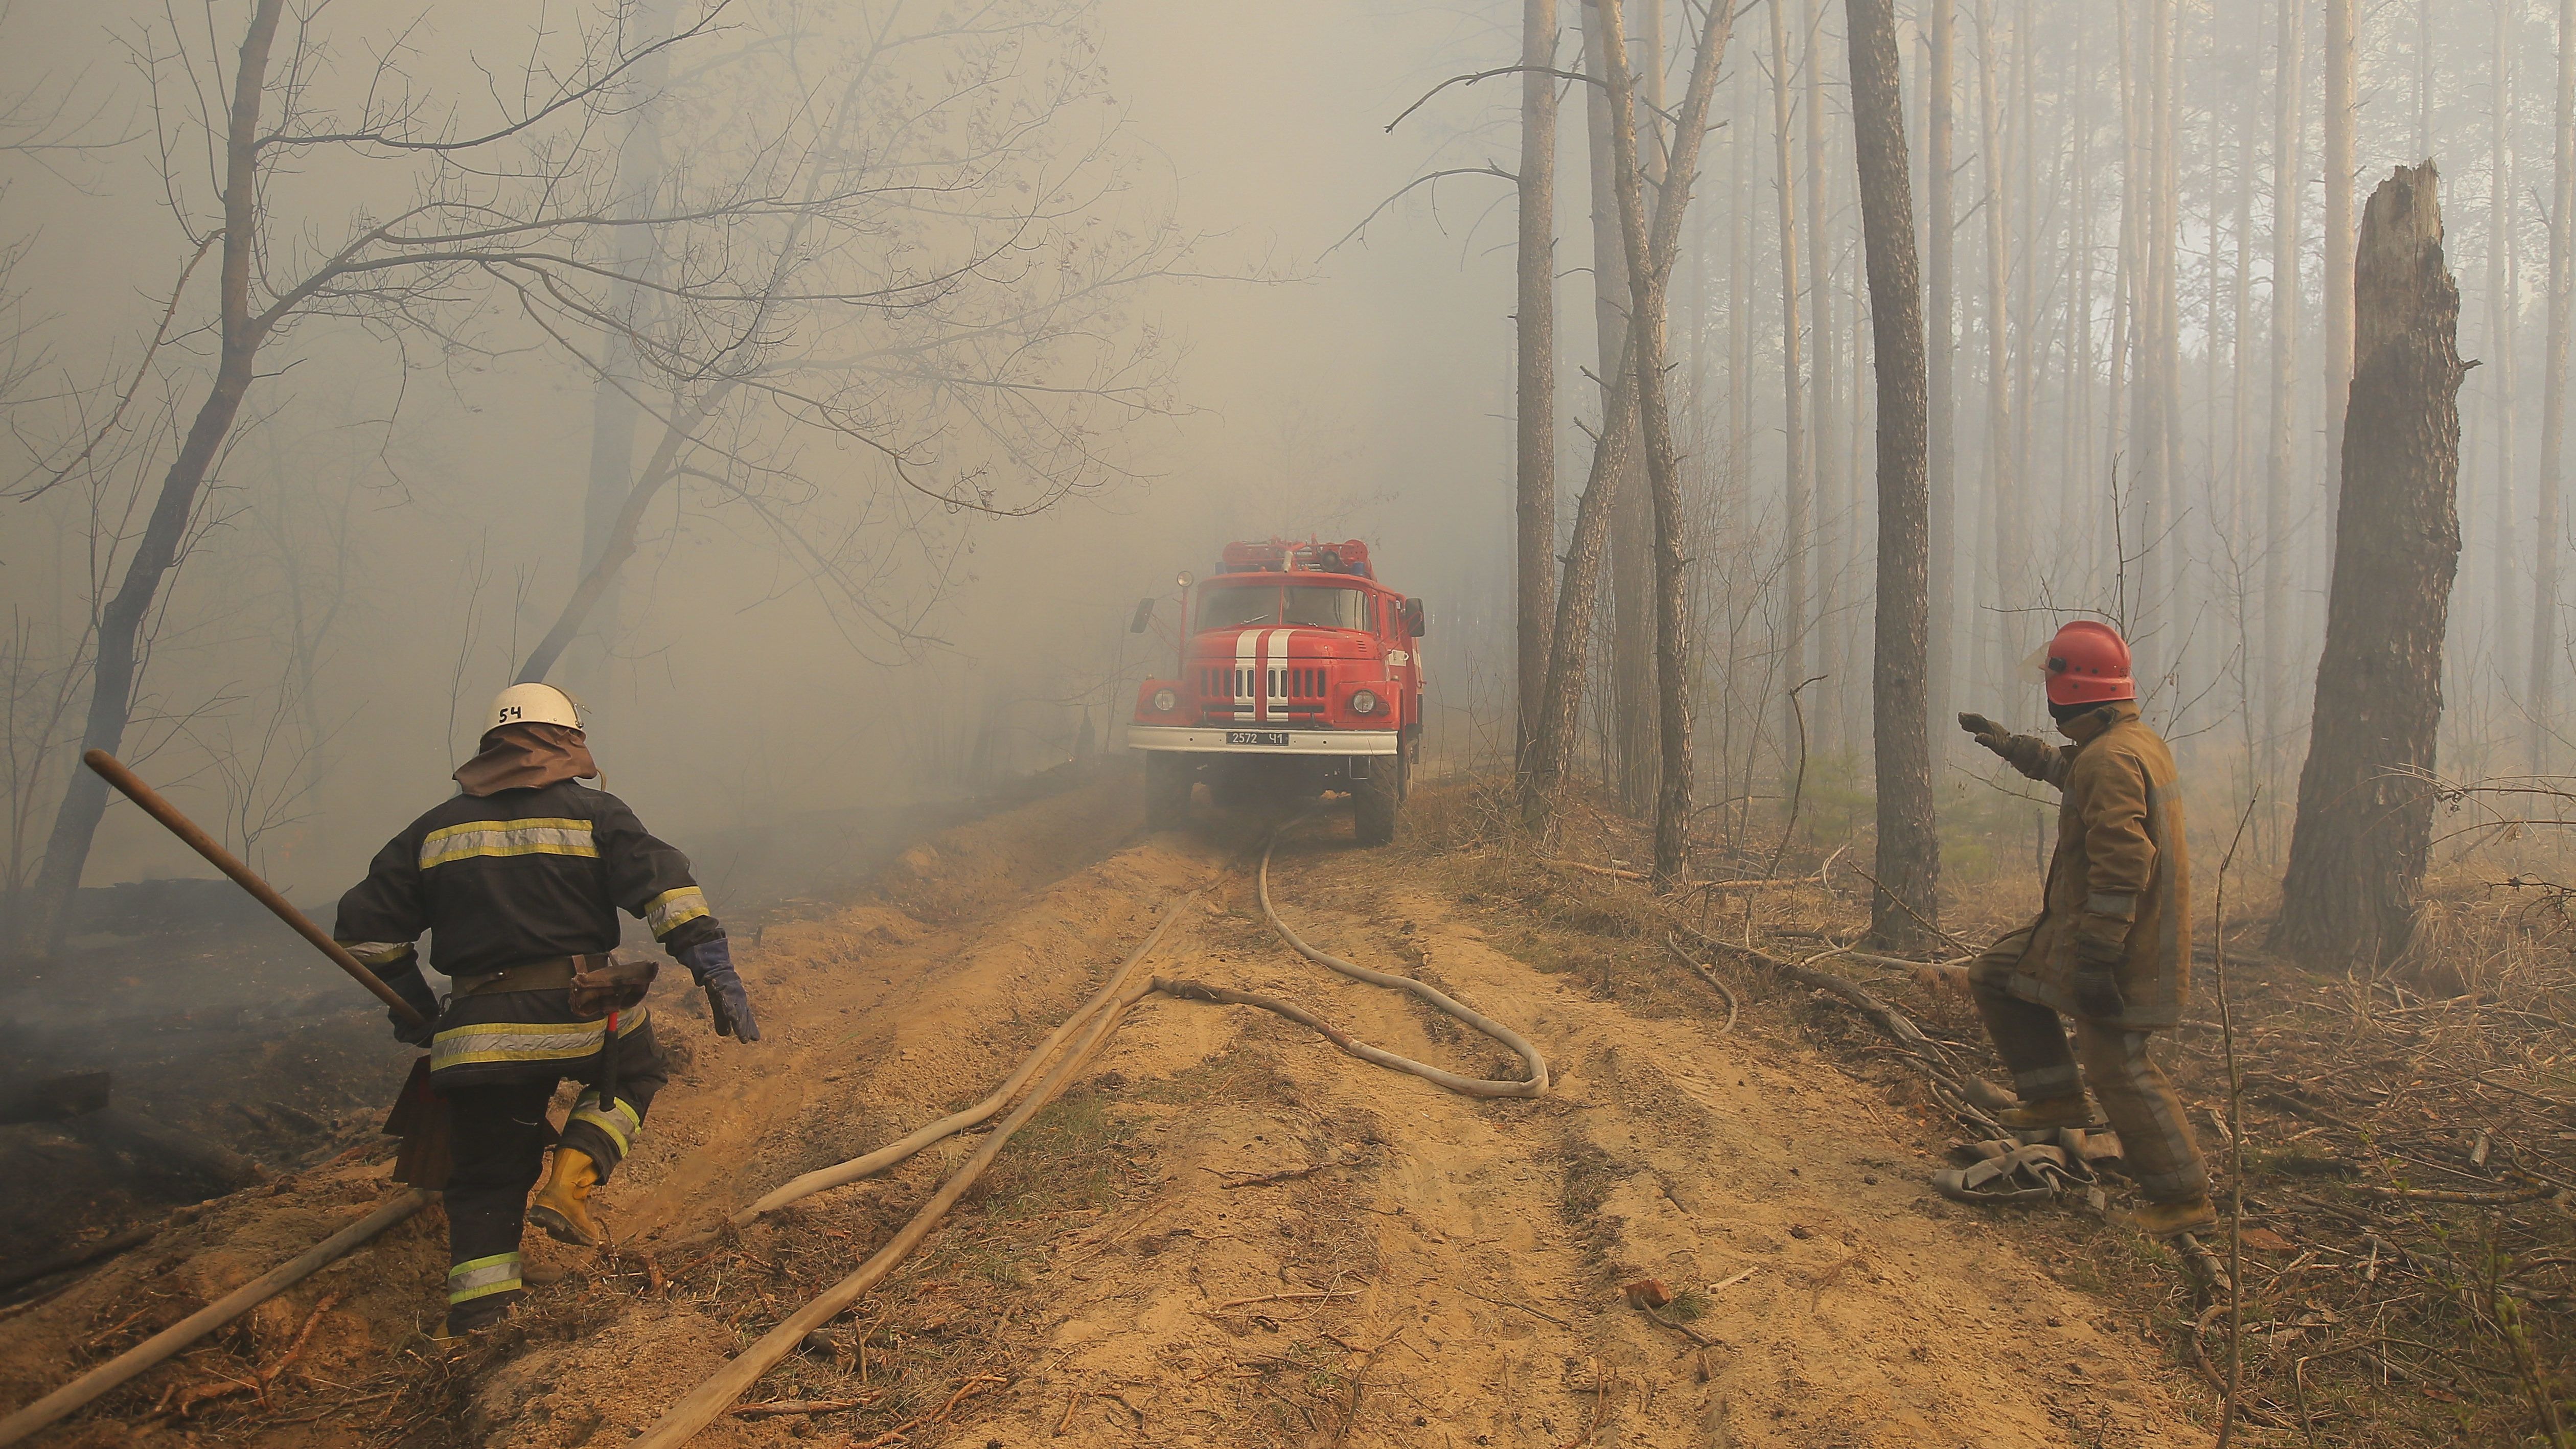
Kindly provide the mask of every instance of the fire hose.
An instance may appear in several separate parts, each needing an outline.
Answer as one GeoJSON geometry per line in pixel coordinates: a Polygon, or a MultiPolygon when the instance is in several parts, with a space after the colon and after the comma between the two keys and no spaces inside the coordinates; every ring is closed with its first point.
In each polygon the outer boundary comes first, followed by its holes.
{"type": "MultiPolygon", "coordinates": [[[[1266,921],[1299,955],[1353,979],[1407,992],[1507,1047],[1522,1059],[1529,1075],[1516,1081],[1465,1078],[1354,1040],[1300,1007],[1251,993],[1158,977],[1131,986],[1133,972],[1198,893],[1177,901],[1095,995],[1057,1027],[989,1098],[858,1159],[803,1175],[733,1216],[736,1226],[793,1201],[891,1167],[938,1141],[983,1122],[1008,1103],[1051,1057],[1055,1065],[895,1236],[854,1271],[825,1290],[676,1401],[632,1449],[666,1449],[684,1443],[718,1417],[815,1329],[830,1321],[891,1274],[986,1171],[1012,1136],[1052,1099],[1117,1027],[1133,1004],[1150,994],[1260,1007],[1315,1029],[1352,1056],[1476,1097],[1537,1097],[1548,1089],[1547,1061],[1528,1040],[1422,982],[1364,968],[1310,946],[1280,919],[1269,895],[1268,869],[1278,839],[1292,821],[1272,831],[1256,879],[1266,921]]],[[[0,1449],[16,1444],[134,1378],[418,1211],[432,1195],[410,1190],[298,1256],[63,1387],[0,1420],[0,1449]]]]}
{"type": "Polygon", "coordinates": [[[1544,1056],[1529,1041],[1423,982],[1358,966],[1309,945],[1280,919],[1269,895],[1268,870],[1279,836],[1297,820],[1274,829],[1263,852],[1257,878],[1259,899],[1267,922],[1299,955],[1353,979],[1407,992],[1514,1051],[1528,1069],[1522,1080],[1487,1080],[1462,1077],[1354,1040],[1299,1007],[1255,994],[1159,977],[1131,986],[1128,978],[1195,894],[1174,905],[1096,994],[1047,1037],[991,1097],[866,1156],[799,1177],[734,1216],[736,1226],[792,1201],[887,1168],[942,1138],[988,1119],[1066,1039],[1080,1031],[1077,1041],[969,1159],[957,1169],[899,1232],[857,1269],[818,1295],[677,1400],[629,1449],[676,1449],[718,1418],[759,1379],[797,1348],[807,1334],[829,1322],[893,1272],[987,1169],[1011,1136],[1056,1095],[1064,1083],[1116,1028],[1130,1007],[1149,994],[1260,1007],[1315,1029],[1352,1056],[1476,1097],[1537,1097],[1546,1092],[1550,1076],[1544,1056]]]}

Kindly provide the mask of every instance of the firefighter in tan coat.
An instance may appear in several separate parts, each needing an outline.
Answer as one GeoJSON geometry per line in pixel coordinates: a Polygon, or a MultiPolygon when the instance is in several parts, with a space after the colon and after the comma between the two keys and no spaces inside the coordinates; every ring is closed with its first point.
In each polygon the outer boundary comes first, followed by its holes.
{"type": "Polygon", "coordinates": [[[1962,714],[1960,725],[2027,777],[2062,789],[2059,829],[2039,918],[1988,947],[1969,968],[1970,992],[2024,1105],[1999,1115],[2013,1129],[2081,1128],[2094,1120],[2084,1097],[2087,1084],[2115,1132],[2146,1204],[2132,1216],[2140,1229],[2158,1238],[2215,1229],[2206,1168],[2176,1092],[2147,1052],[2152,1033],[2176,1027],[2188,989],[2191,949],[2188,854],[2176,767],[2166,742],[2139,718],[2128,646],[2110,626],[2086,619],[2064,626],[2045,649],[2048,706],[2069,746],[2008,733],[1983,716],[1962,714]],[[2074,1024],[2072,1050],[2061,1017],[2074,1024]]]}

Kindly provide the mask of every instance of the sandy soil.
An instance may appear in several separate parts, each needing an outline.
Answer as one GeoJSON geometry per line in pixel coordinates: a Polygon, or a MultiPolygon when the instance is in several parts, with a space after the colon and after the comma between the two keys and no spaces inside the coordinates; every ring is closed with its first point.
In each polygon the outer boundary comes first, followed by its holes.
{"type": "MultiPolygon", "coordinates": [[[[1283,845],[1275,887],[1283,912],[1315,943],[1373,966],[1423,976],[1541,1044],[1560,1084],[1543,1100],[1478,1102],[1351,1060],[1305,1029],[1259,1012],[1151,997],[913,1262],[754,1390],[753,1401],[834,1400],[847,1411],[723,1420],[700,1444],[1208,1444],[2000,1446],[2185,1442],[2206,1400],[2100,1301],[2060,1286],[1999,1222],[1931,1196],[1920,1132],[1878,1090],[1795,1045],[1694,1012],[1645,1013],[1501,949],[1490,904],[1472,909],[1391,854],[1350,850],[1345,820],[1327,819],[1283,845]],[[1670,1286],[1704,1344],[1629,1307],[1618,1285],[1648,1275],[1670,1286]]],[[[434,1210],[64,1429],[59,1444],[619,1444],[716,1363],[887,1237],[976,1139],[953,1140],[885,1178],[822,1194],[733,1235],[713,1231],[724,1214],[793,1174],[864,1151],[983,1094],[1181,897],[1202,891],[1144,969],[1289,997],[1373,1044],[1478,1075],[1503,1073],[1504,1053],[1407,1000],[1298,961],[1261,925],[1246,869],[1251,825],[1213,815],[1199,832],[1142,837],[1129,783],[1115,779],[949,831],[893,863],[855,905],[766,930],[740,952],[771,1036],[754,1049],[714,1039],[684,992],[656,998],[681,1068],[605,1204],[621,1245],[608,1255],[531,1245],[547,1283],[508,1330],[451,1359],[428,1347],[443,1262],[434,1210]]],[[[360,1135],[342,1159],[208,1205],[136,1253],[0,1323],[0,1404],[17,1405],[353,1217],[384,1190],[382,1150],[360,1135]]]]}

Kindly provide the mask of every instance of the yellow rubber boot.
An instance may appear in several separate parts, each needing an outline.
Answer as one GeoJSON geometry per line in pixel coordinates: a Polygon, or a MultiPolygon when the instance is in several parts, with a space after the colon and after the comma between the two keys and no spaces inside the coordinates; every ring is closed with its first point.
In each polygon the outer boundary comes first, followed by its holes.
{"type": "Polygon", "coordinates": [[[578,1246],[596,1247],[605,1245],[608,1236],[589,1210],[589,1198],[600,1179],[595,1162],[581,1150],[556,1147],[549,1176],[528,1209],[528,1218],[557,1241],[578,1246]]]}
{"type": "Polygon", "coordinates": [[[2080,1091],[2072,1095],[2043,1099],[1995,1113],[1997,1120],[2009,1130],[2039,1130],[2061,1128],[2082,1128],[2090,1125],[2093,1117],[2085,1096],[2080,1091]]]}

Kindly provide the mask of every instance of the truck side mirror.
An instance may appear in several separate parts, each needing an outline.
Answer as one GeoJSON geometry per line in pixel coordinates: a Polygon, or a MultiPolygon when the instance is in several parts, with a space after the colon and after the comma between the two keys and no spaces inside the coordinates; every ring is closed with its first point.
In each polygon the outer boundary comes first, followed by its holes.
{"type": "Polygon", "coordinates": [[[1139,600],[1127,631],[1132,634],[1140,634],[1146,631],[1152,621],[1155,610],[1155,600],[1149,596],[1139,600]]]}
{"type": "Polygon", "coordinates": [[[1410,638],[1424,637],[1427,632],[1423,602],[1418,598],[1407,598],[1402,605],[1402,617],[1410,638]]]}

